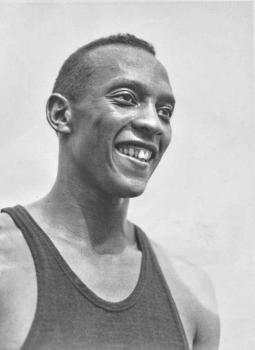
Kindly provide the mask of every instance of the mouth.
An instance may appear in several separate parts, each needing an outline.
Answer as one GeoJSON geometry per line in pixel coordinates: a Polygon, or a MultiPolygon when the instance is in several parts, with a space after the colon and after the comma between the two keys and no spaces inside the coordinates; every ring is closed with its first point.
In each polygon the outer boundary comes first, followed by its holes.
{"type": "Polygon", "coordinates": [[[115,145],[115,149],[124,156],[130,159],[143,164],[147,164],[154,158],[155,154],[155,150],[145,146],[146,145],[137,144],[126,142],[124,143],[120,143],[115,145]]]}

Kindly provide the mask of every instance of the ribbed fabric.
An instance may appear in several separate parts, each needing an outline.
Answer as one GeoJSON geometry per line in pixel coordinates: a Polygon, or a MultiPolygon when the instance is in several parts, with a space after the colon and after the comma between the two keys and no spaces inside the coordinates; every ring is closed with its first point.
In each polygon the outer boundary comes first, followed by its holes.
{"type": "Polygon", "coordinates": [[[30,331],[23,345],[21,350],[188,350],[189,348],[183,327],[175,304],[148,239],[141,229],[136,226],[136,238],[138,246],[142,253],[141,269],[138,282],[134,290],[125,300],[118,302],[109,302],[100,298],[87,287],[72,270],[60,254],[50,239],[37,224],[24,207],[17,205],[16,207],[1,209],[11,216],[16,225],[21,231],[31,251],[34,261],[36,271],[38,290],[38,295],[36,311],[30,331]]]}

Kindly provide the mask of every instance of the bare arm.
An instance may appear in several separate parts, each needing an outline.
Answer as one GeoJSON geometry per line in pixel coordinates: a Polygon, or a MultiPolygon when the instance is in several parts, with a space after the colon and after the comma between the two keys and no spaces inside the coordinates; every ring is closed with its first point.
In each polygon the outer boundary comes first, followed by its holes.
{"type": "Polygon", "coordinates": [[[7,349],[9,345],[11,348],[11,343],[9,339],[9,331],[8,331],[11,326],[11,319],[9,313],[9,306],[8,297],[10,289],[10,283],[12,272],[12,245],[10,232],[9,227],[8,219],[5,214],[0,214],[0,349],[7,349]]]}
{"type": "Polygon", "coordinates": [[[34,287],[29,284],[31,272],[30,263],[32,259],[22,236],[8,215],[4,214],[0,214],[0,350],[16,350],[20,348],[30,327],[36,301],[34,296],[37,293],[29,293],[34,287]]]}
{"type": "Polygon", "coordinates": [[[217,310],[217,306],[214,289],[210,280],[207,275],[204,274],[201,279],[200,284],[201,282],[200,289],[203,291],[199,293],[200,297],[199,304],[197,305],[196,322],[196,331],[193,343],[193,350],[219,350],[220,328],[220,322],[217,310]]]}

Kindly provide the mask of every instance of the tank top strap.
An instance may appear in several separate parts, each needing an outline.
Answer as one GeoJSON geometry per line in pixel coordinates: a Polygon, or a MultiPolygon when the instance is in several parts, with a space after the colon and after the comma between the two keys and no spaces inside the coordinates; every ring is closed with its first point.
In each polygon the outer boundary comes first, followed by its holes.
{"type": "Polygon", "coordinates": [[[34,260],[36,270],[40,273],[39,270],[39,266],[41,266],[39,263],[45,253],[44,245],[43,243],[47,239],[46,235],[35,222],[24,208],[20,205],[15,205],[17,206],[2,208],[1,211],[3,213],[7,213],[11,217],[15,224],[20,230],[27,244],[30,249],[32,256],[34,260]]]}
{"type": "Polygon", "coordinates": [[[129,349],[166,349],[185,350],[189,349],[183,326],[176,306],[168,285],[164,277],[150,241],[146,235],[139,227],[135,226],[135,235],[138,248],[142,253],[140,275],[133,291],[127,298],[118,302],[111,302],[102,299],[83,283],[62,257],[48,235],[41,228],[25,208],[20,205],[13,207],[0,210],[10,215],[16,225],[20,229],[31,252],[35,265],[38,288],[37,308],[33,323],[21,350],[44,349],[91,349],[100,348],[111,349],[115,348],[124,341],[129,349]],[[135,324],[140,333],[135,336],[131,331],[135,324]],[[95,324],[100,324],[99,330],[95,328],[95,324]],[[106,342],[109,346],[105,346],[106,342]]]}
{"type": "MultiPolygon", "coordinates": [[[[186,335],[182,321],[180,317],[178,309],[173,297],[172,293],[163,273],[157,257],[154,251],[151,243],[149,239],[146,234],[142,230],[142,229],[136,226],[137,234],[138,239],[139,237],[139,243],[143,246],[143,250],[146,251],[149,257],[148,260],[152,265],[148,268],[149,273],[153,273],[153,270],[158,275],[162,285],[167,295],[169,302],[170,307],[172,310],[172,315],[175,322],[177,326],[181,333],[182,338],[185,345],[185,349],[189,350],[189,347],[186,335]]],[[[147,276],[150,278],[152,276],[147,276]]]]}
{"type": "Polygon", "coordinates": [[[42,290],[50,287],[48,280],[49,274],[54,275],[54,270],[57,270],[56,262],[64,274],[77,290],[97,306],[106,310],[118,312],[129,308],[136,304],[143,292],[147,279],[149,263],[148,260],[148,246],[145,235],[136,225],[135,227],[135,235],[138,248],[142,253],[142,257],[140,271],[137,283],[135,287],[129,296],[123,300],[118,302],[109,302],[100,298],[84,283],[80,279],[76,273],[72,269],[49,237],[37,223],[27,210],[22,205],[15,205],[17,206],[2,209],[1,211],[10,215],[16,225],[21,231],[25,239],[33,257],[38,278],[42,290]]]}
{"type": "Polygon", "coordinates": [[[38,323],[37,322],[37,318],[44,312],[43,310],[45,307],[45,295],[52,293],[50,291],[51,287],[48,278],[50,273],[51,275],[56,268],[56,264],[54,264],[54,257],[51,251],[48,246],[47,241],[49,239],[46,235],[40,228],[23,206],[19,205],[15,205],[17,206],[2,208],[1,211],[3,213],[7,213],[12,219],[16,226],[21,232],[29,249],[32,256],[35,269],[36,273],[37,289],[38,296],[37,299],[37,307],[35,320],[34,324],[38,323]]]}

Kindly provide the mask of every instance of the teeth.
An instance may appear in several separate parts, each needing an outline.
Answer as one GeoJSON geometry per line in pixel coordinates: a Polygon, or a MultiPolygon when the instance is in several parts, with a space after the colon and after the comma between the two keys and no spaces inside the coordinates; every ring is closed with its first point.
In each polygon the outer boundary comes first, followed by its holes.
{"type": "Polygon", "coordinates": [[[151,156],[151,152],[146,150],[145,151],[145,158],[146,160],[150,158],[151,156]]]}
{"type": "Polygon", "coordinates": [[[133,157],[140,160],[141,161],[149,161],[151,157],[152,153],[151,151],[144,149],[134,147],[130,146],[123,147],[123,146],[118,148],[120,152],[131,157],[133,157]]]}
{"type": "Polygon", "coordinates": [[[145,154],[143,150],[140,150],[139,153],[138,158],[141,159],[146,159],[145,156],[145,154]]]}
{"type": "Polygon", "coordinates": [[[130,148],[129,150],[129,154],[130,156],[134,156],[135,152],[134,148],[130,148]]]}

